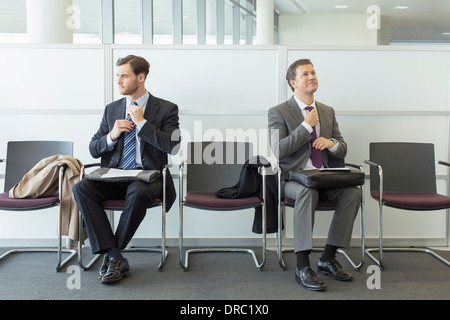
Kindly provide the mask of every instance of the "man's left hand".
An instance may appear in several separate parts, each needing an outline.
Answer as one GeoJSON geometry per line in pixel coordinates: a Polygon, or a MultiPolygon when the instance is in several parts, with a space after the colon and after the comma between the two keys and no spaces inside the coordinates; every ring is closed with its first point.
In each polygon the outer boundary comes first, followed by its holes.
{"type": "Polygon", "coordinates": [[[333,147],[336,144],[331,140],[327,139],[323,137],[319,137],[313,142],[312,147],[319,150],[324,150],[324,149],[333,147]]]}

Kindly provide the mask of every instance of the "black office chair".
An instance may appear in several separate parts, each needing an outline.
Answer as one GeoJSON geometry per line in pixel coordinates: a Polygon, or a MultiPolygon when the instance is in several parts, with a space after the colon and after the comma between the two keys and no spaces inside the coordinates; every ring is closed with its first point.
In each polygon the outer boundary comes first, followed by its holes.
{"type": "Polygon", "coordinates": [[[77,254],[77,250],[70,250],[62,249],[61,219],[62,215],[60,204],[61,198],[61,184],[65,168],[63,165],[59,171],[59,192],[51,196],[32,199],[21,199],[9,198],[9,190],[22,180],[23,176],[41,160],[54,155],[72,155],[73,151],[73,143],[66,141],[10,141],[7,145],[4,192],[0,194],[0,210],[11,211],[33,211],[52,207],[59,206],[58,215],[58,245],[57,249],[45,248],[40,248],[12,249],[0,256],[0,261],[14,253],[27,252],[57,252],[58,258],[56,269],[58,271],[70,260],[77,254]],[[63,262],[62,260],[62,253],[71,253],[63,262]]]}
{"type": "Polygon", "coordinates": [[[191,142],[187,144],[187,160],[180,165],[179,198],[179,262],[183,270],[188,271],[189,254],[195,253],[218,252],[234,252],[251,254],[257,268],[261,270],[265,264],[266,238],[265,173],[264,165],[259,168],[262,176],[263,199],[260,200],[256,195],[244,198],[232,199],[217,198],[215,194],[218,190],[235,185],[239,178],[242,167],[252,154],[252,144],[241,142],[210,142],[191,142]],[[226,248],[222,247],[210,248],[195,248],[188,250],[184,253],[183,242],[184,223],[183,208],[188,207],[211,211],[233,211],[259,207],[262,206],[262,258],[259,262],[254,250],[247,248],[226,248]],[[184,190],[184,174],[186,170],[186,194],[184,190]],[[182,254],[185,254],[184,262],[182,254]]]}
{"type": "MultiPolygon", "coordinates": [[[[371,197],[378,202],[379,242],[379,247],[366,250],[368,256],[383,268],[383,251],[416,251],[428,253],[449,266],[450,262],[428,248],[383,248],[383,206],[386,206],[403,210],[426,211],[445,209],[450,208],[450,197],[436,193],[436,183],[435,166],[434,145],[429,143],[378,142],[380,143],[370,143],[370,159],[364,162],[370,166],[370,187],[371,197]],[[379,251],[379,259],[375,258],[370,252],[379,251]]],[[[438,163],[450,166],[450,164],[441,161],[438,163]]]]}
{"type": "MultiPolygon", "coordinates": [[[[154,199],[147,207],[147,209],[158,207],[161,207],[162,224],[161,239],[161,248],[145,247],[128,247],[121,251],[126,252],[141,252],[160,253],[160,262],[158,266],[158,270],[161,271],[168,255],[168,251],[166,248],[166,180],[167,170],[172,166],[169,164],[164,167],[162,171],[163,187],[163,194],[162,199],[154,199]]],[[[114,211],[122,211],[125,205],[125,199],[121,200],[105,200],[103,203],[104,208],[108,215],[112,230],[114,230],[114,211]]],[[[78,262],[80,267],[84,270],[88,270],[102,254],[97,254],[85,265],[83,261],[82,246],[80,241],[78,249],[78,262]]],[[[92,167],[101,165],[99,164],[88,164],[82,167],[82,177],[84,179],[85,169],[92,167]]],[[[83,219],[80,211],[79,216],[79,225],[82,226],[83,219]]],[[[82,230],[80,227],[80,239],[82,230]]]]}
{"type": "MultiPolygon", "coordinates": [[[[277,247],[279,264],[282,270],[286,270],[286,266],[282,256],[284,252],[294,252],[293,248],[283,248],[283,243],[282,222],[284,219],[286,207],[294,208],[295,204],[295,200],[287,197],[282,197],[281,186],[281,181],[282,173],[280,169],[278,171],[278,190],[279,194],[278,197],[279,201],[278,208],[278,231],[277,235],[278,249],[277,247]]],[[[344,250],[340,249],[337,252],[343,255],[352,266],[354,269],[359,270],[363,266],[365,257],[365,242],[364,219],[364,208],[363,185],[360,185],[362,198],[360,208],[360,248],[361,250],[359,263],[355,263],[344,250]]],[[[335,201],[323,200],[319,200],[315,211],[334,211],[336,206],[335,201]]],[[[343,161],[338,167],[348,166],[349,167],[353,167],[363,172],[363,167],[353,164],[346,163],[345,165],[343,161]]],[[[323,251],[323,248],[313,248],[313,251],[323,251]]]]}

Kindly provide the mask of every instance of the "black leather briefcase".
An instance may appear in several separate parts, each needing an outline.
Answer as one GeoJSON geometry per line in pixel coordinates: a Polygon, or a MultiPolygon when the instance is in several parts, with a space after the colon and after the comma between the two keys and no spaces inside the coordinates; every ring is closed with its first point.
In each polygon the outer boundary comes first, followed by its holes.
{"type": "Polygon", "coordinates": [[[331,169],[313,170],[289,171],[285,178],[286,181],[295,181],[307,187],[314,188],[338,188],[358,186],[363,185],[365,180],[365,173],[358,170],[343,168],[329,168],[331,169]]]}

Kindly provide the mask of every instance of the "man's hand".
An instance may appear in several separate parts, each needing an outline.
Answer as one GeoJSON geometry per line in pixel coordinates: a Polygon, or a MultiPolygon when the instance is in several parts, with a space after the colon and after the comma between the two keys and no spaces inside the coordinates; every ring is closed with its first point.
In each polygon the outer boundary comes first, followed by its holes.
{"type": "Polygon", "coordinates": [[[316,149],[322,150],[333,147],[335,143],[331,140],[327,139],[323,137],[319,137],[313,142],[312,147],[316,149]]]}
{"type": "Polygon", "coordinates": [[[117,120],[116,120],[113,128],[110,134],[112,141],[116,141],[120,136],[123,132],[128,132],[132,131],[134,127],[134,123],[125,119],[119,119],[117,120]]]}
{"type": "Polygon", "coordinates": [[[316,126],[319,122],[319,118],[317,113],[315,109],[310,110],[312,111],[306,111],[306,115],[304,121],[309,124],[312,128],[316,126]]]}
{"type": "Polygon", "coordinates": [[[136,125],[139,125],[141,121],[145,120],[144,119],[143,114],[143,108],[137,105],[130,105],[127,110],[127,114],[129,114],[136,125]]]}

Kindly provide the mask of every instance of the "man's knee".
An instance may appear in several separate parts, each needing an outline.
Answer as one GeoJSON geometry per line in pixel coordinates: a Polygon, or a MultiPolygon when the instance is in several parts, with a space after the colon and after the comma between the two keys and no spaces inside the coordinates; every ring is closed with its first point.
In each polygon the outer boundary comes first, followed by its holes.
{"type": "Polygon", "coordinates": [[[82,179],[72,187],[72,191],[76,200],[81,197],[87,197],[91,198],[95,195],[97,194],[94,187],[93,182],[92,180],[86,179],[82,179]]]}
{"type": "Polygon", "coordinates": [[[341,198],[344,201],[349,203],[353,203],[359,205],[361,204],[362,198],[362,192],[360,188],[354,187],[350,187],[352,188],[345,188],[341,198]]]}
{"type": "Polygon", "coordinates": [[[145,194],[145,183],[141,181],[135,181],[128,186],[127,193],[131,194],[135,194],[139,196],[145,194]]]}
{"type": "Polygon", "coordinates": [[[296,200],[300,200],[306,198],[318,199],[319,197],[317,189],[304,187],[304,188],[299,189],[296,195],[296,200]]]}
{"type": "Polygon", "coordinates": [[[139,181],[135,181],[128,186],[127,194],[128,196],[132,195],[134,197],[143,198],[141,199],[151,200],[158,197],[161,193],[162,192],[162,188],[160,184],[156,181],[155,181],[150,184],[145,182],[139,181]]]}
{"type": "Polygon", "coordinates": [[[79,182],[74,185],[73,184],[72,190],[73,194],[77,197],[81,195],[83,192],[85,188],[83,185],[85,184],[84,180],[80,180],[79,182]]]}
{"type": "Polygon", "coordinates": [[[318,201],[319,197],[318,190],[314,188],[309,188],[302,185],[298,183],[290,181],[291,182],[287,182],[284,188],[284,192],[285,196],[292,199],[296,201],[296,203],[299,203],[305,199],[311,199],[316,202],[318,201]]]}

